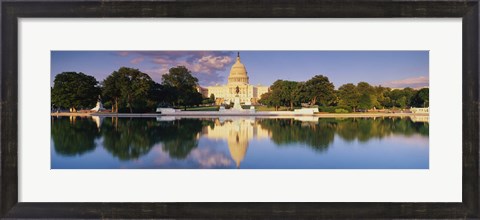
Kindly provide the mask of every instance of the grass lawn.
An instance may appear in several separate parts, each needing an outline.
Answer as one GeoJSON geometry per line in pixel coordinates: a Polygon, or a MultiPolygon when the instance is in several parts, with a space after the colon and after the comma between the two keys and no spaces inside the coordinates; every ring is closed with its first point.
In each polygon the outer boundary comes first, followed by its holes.
{"type": "MultiPolygon", "coordinates": [[[[219,110],[219,106],[202,106],[198,107],[195,107],[187,108],[186,112],[187,111],[217,111],[219,110]]],[[[255,110],[258,111],[275,111],[275,109],[274,107],[262,106],[255,106],[255,110]]],[[[277,110],[280,111],[288,111],[288,108],[286,107],[281,107],[277,110]]],[[[250,106],[242,106],[243,109],[250,109],[250,106]]]]}
{"type": "MultiPolygon", "coordinates": [[[[262,106],[255,106],[256,111],[275,111],[275,108],[274,107],[262,106]]],[[[281,107],[277,110],[280,111],[286,111],[289,109],[286,107],[281,107]]]]}
{"type": "Polygon", "coordinates": [[[201,107],[197,107],[187,108],[187,111],[218,111],[219,106],[199,106],[201,107]]]}

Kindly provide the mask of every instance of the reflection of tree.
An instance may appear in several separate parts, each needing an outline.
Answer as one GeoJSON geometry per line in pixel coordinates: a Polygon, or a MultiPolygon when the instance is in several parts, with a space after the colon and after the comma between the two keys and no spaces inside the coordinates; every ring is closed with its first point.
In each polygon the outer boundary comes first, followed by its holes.
{"type": "Polygon", "coordinates": [[[156,135],[160,135],[163,145],[163,151],[168,152],[171,158],[182,159],[187,157],[191,150],[197,147],[198,145],[197,135],[201,132],[203,127],[208,125],[207,121],[203,121],[198,119],[180,119],[172,122],[162,123],[164,130],[156,135]]]}
{"type": "Polygon", "coordinates": [[[306,123],[292,119],[266,119],[259,122],[263,128],[269,130],[271,133],[271,138],[275,143],[279,145],[283,145],[295,143],[302,143],[306,144],[311,147],[315,150],[321,151],[325,150],[334,139],[335,130],[334,123],[332,123],[332,120],[326,119],[327,120],[322,119],[317,122],[310,122],[306,123]]]}
{"type": "Polygon", "coordinates": [[[183,159],[186,158],[192,149],[197,147],[198,143],[197,140],[188,139],[184,140],[177,139],[174,139],[170,140],[165,140],[163,146],[163,150],[168,153],[171,158],[179,159],[183,159]]]}
{"type": "Polygon", "coordinates": [[[429,132],[428,123],[415,123],[408,119],[394,118],[378,118],[374,119],[370,118],[347,118],[343,119],[321,119],[317,122],[303,122],[292,119],[264,119],[259,122],[263,128],[271,131],[271,138],[277,145],[284,145],[294,143],[304,143],[316,150],[325,150],[333,141],[336,132],[342,139],[349,141],[357,140],[361,142],[366,142],[373,138],[378,138],[380,139],[393,134],[408,136],[419,134],[423,136],[428,136],[429,132]]]}
{"type": "Polygon", "coordinates": [[[185,158],[193,148],[197,147],[197,135],[202,129],[202,121],[195,119],[184,119],[172,121],[164,121],[158,122],[154,119],[150,118],[110,118],[102,123],[103,142],[105,149],[115,156],[122,160],[129,160],[138,158],[143,155],[147,154],[156,143],[163,143],[163,150],[169,154],[173,158],[185,158]]]}
{"type": "MultiPolygon", "coordinates": [[[[104,148],[114,156],[122,160],[128,160],[135,159],[147,154],[155,144],[161,143],[163,151],[169,154],[170,158],[181,159],[186,158],[194,148],[198,147],[198,137],[206,132],[207,127],[222,126],[219,122],[215,125],[215,120],[183,119],[172,121],[157,121],[153,118],[105,118],[100,129],[103,140],[104,148]]],[[[312,122],[304,122],[292,119],[259,119],[258,122],[262,128],[268,130],[273,142],[280,146],[298,143],[303,144],[317,151],[326,150],[333,141],[336,134],[344,140],[365,142],[373,138],[383,138],[393,134],[407,136],[418,134],[424,136],[429,136],[429,124],[421,122],[415,123],[408,119],[394,118],[348,118],[346,119],[322,119],[312,122]]],[[[95,149],[95,139],[99,137],[98,129],[94,121],[89,118],[74,117],[70,119],[66,117],[52,118],[52,125],[51,134],[54,145],[55,152],[62,155],[72,156],[84,154],[95,149]]],[[[238,135],[234,139],[235,143],[240,143],[238,135]]],[[[249,123],[241,126],[251,126],[249,123]]]]}
{"type": "Polygon", "coordinates": [[[87,152],[94,150],[96,146],[95,141],[99,134],[95,122],[88,118],[73,117],[69,119],[68,117],[62,117],[58,118],[52,117],[53,123],[52,122],[51,134],[54,145],[55,152],[62,155],[69,156],[81,155],[87,152]]]}
{"type": "Polygon", "coordinates": [[[394,118],[388,118],[380,119],[378,118],[374,120],[370,118],[348,118],[346,119],[342,119],[336,120],[336,131],[340,137],[348,141],[352,141],[356,139],[361,142],[365,142],[373,138],[383,138],[390,135],[395,134],[407,136],[410,136],[415,134],[419,134],[423,136],[429,136],[428,123],[415,123],[408,119],[394,118]]]}
{"type": "Polygon", "coordinates": [[[421,122],[417,122],[413,123],[412,121],[412,126],[414,127],[417,132],[423,136],[429,136],[429,123],[421,122]]]}
{"type": "Polygon", "coordinates": [[[380,119],[376,119],[374,120],[370,118],[369,119],[357,118],[349,118],[343,119],[336,120],[336,130],[339,136],[348,141],[352,141],[356,139],[361,142],[365,142],[373,138],[382,138],[391,133],[389,127],[390,123],[384,120],[380,119]]]}
{"type": "Polygon", "coordinates": [[[106,150],[110,152],[112,155],[117,157],[122,160],[127,160],[139,158],[139,157],[148,153],[155,143],[159,142],[159,138],[155,135],[158,131],[158,127],[155,120],[143,118],[108,118],[103,121],[101,129],[103,136],[103,144],[106,150]]]}

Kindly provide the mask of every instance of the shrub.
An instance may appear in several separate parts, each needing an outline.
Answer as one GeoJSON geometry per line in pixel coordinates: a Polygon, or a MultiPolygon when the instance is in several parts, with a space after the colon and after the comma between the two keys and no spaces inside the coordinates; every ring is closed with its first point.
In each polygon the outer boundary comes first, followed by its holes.
{"type": "Polygon", "coordinates": [[[335,108],[335,113],[348,113],[350,112],[342,108],[337,108],[336,110],[335,108]]]}
{"type": "Polygon", "coordinates": [[[349,112],[353,112],[353,108],[349,106],[344,105],[340,105],[335,108],[337,109],[341,109],[345,110],[349,112]]]}
{"type": "Polygon", "coordinates": [[[337,107],[329,106],[321,106],[320,108],[319,106],[319,111],[322,112],[334,113],[335,112],[335,108],[337,107]]]}

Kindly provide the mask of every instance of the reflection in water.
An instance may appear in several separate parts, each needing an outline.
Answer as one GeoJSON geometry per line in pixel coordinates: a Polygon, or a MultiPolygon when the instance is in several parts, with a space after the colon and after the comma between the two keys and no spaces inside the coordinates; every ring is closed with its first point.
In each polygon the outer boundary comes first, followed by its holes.
{"type": "Polygon", "coordinates": [[[68,156],[74,156],[81,155],[87,152],[93,151],[96,147],[95,140],[99,135],[99,134],[94,122],[92,120],[85,118],[68,117],[56,118],[52,117],[52,121],[51,136],[54,143],[55,152],[61,155],[68,156]]]}
{"type": "Polygon", "coordinates": [[[248,149],[249,140],[255,138],[268,138],[269,134],[268,130],[262,128],[254,119],[245,118],[229,119],[221,118],[215,120],[214,126],[207,127],[203,134],[206,137],[213,139],[226,139],[227,141],[229,151],[232,158],[235,162],[237,168],[239,167],[245,156],[248,149]]]}
{"type": "Polygon", "coordinates": [[[101,128],[103,135],[103,144],[106,150],[110,152],[113,156],[117,157],[122,160],[127,160],[136,159],[148,153],[153,146],[158,143],[162,143],[164,151],[168,153],[171,158],[181,159],[186,157],[194,147],[198,146],[197,135],[201,130],[203,126],[203,122],[199,119],[184,121],[187,119],[183,119],[172,121],[166,121],[158,122],[149,118],[111,118],[111,120],[107,120],[103,122],[101,128]]]}
{"type": "Polygon", "coordinates": [[[91,116],[92,119],[95,123],[98,129],[100,130],[101,125],[104,118],[104,117],[95,116],[91,116]]]}
{"type": "Polygon", "coordinates": [[[52,168],[212,168],[392,168],[428,168],[428,122],[415,122],[407,118],[346,118],[342,119],[326,118],[257,118],[251,117],[189,118],[161,117],[157,118],[79,117],[52,117],[52,168]]]}
{"type": "Polygon", "coordinates": [[[103,147],[115,157],[119,158],[121,160],[127,160],[136,159],[148,153],[155,143],[160,140],[156,134],[156,132],[160,131],[161,127],[154,125],[151,120],[140,118],[136,119],[126,118],[112,118],[109,120],[104,120],[101,126],[101,131],[103,139],[103,147]]]}
{"type": "Polygon", "coordinates": [[[334,139],[335,130],[335,125],[332,119],[326,119],[318,120],[315,122],[310,122],[300,121],[293,119],[266,119],[260,120],[260,123],[264,129],[271,131],[271,139],[280,146],[288,146],[293,143],[303,143],[317,151],[324,151],[334,139]]]}
{"type": "Polygon", "coordinates": [[[171,158],[178,159],[183,159],[187,157],[192,149],[196,148],[198,144],[198,136],[201,131],[203,127],[208,125],[211,123],[208,121],[202,121],[198,119],[182,119],[169,122],[162,122],[158,125],[164,129],[156,134],[161,138],[161,143],[163,143],[163,150],[168,153],[171,158]]]}
{"type": "Polygon", "coordinates": [[[348,141],[359,140],[357,141],[366,142],[373,138],[377,138],[381,139],[387,136],[392,136],[390,135],[397,134],[407,136],[411,136],[414,134],[419,134],[424,136],[428,136],[428,123],[414,123],[413,121],[406,119],[395,118],[379,119],[378,118],[374,120],[354,118],[335,120],[336,131],[342,138],[348,141]]]}

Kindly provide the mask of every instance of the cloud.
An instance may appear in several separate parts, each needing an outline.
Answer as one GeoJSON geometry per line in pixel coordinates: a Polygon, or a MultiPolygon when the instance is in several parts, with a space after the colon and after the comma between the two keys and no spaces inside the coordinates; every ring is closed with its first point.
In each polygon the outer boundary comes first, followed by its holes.
{"type": "Polygon", "coordinates": [[[224,78],[228,73],[225,73],[234,61],[232,57],[234,54],[233,52],[213,51],[130,51],[126,52],[118,52],[118,56],[138,56],[130,62],[136,64],[142,62],[147,62],[153,65],[148,69],[141,69],[151,76],[155,80],[159,82],[163,74],[167,73],[170,68],[178,66],[184,66],[190,70],[194,76],[198,78],[201,85],[212,85],[223,82],[224,78]]]}
{"type": "Polygon", "coordinates": [[[196,162],[202,168],[210,168],[227,167],[232,165],[232,159],[228,156],[226,155],[222,152],[216,152],[208,148],[197,148],[192,151],[189,156],[192,160],[196,162]]]}
{"type": "Polygon", "coordinates": [[[383,86],[394,88],[403,88],[407,87],[414,88],[419,88],[428,87],[429,85],[429,77],[427,76],[417,76],[419,77],[414,77],[398,80],[389,81],[381,84],[383,86]]]}
{"type": "Polygon", "coordinates": [[[173,159],[162,149],[161,145],[156,145],[152,150],[154,156],[153,163],[153,167],[166,168],[174,168],[185,167],[206,169],[213,168],[227,168],[233,166],[233,161],[230,156],[223,152],[219,152],[211,149],[212,148],[203,148],[199,147],[192,150],[187,157],[180,162],[177,160],[173,159]]]}
{"type": "Polygon", "coordinates": [[[157,64],[172,64],[173,62],[173,60],[169,60],[165,58],[160,57],[156,57],[152,59],[153,62],[157,64]]]}
{"type": "Polygon", "coordinates": [[[121,51],[117,53],[119,56],[123,56],[124,57],[129,55],[129,52],[125,51],[121,51]]]}
{"type": "Polygon", "coordinates": [[[166,64],[162,64],[164,65],[159,65],[149,69],[144,69],[140,70],[148,74],[153,80],[157,82],[161,82],[162,78],[162,75],[166,74],[170,68],[170,66],[166,64]]]}
{"type": "Polygon", "coordinates": [[[132,59],[130,62],[133,64],[137,64],[141,63],[144,59],[144,57],[139,57],[132,59]]]}

